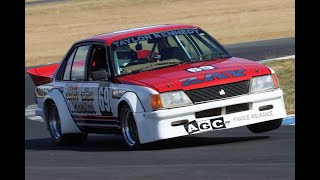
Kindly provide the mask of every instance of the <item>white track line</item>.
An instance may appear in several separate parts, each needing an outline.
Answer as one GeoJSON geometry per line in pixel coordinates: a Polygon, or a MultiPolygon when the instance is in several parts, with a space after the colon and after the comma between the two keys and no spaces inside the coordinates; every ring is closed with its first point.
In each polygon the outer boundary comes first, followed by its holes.
{"type": "Polygon", "coordinates": [[[278,60],[284,60],[291,59],[295,59],[295,55],[290,55],[292,56],[287,56],[276,58],[269,59],[257,61],[260,62],[266,62],[278,60]]]}
{"type": "Polygon", "coordinates": [[[37,121],[42,122],[44,122],[42,118],[39,116],[31,116],[33,117],[28,117],[29,120],[37,121]]]}
{"type": "Polygon", "coordinates": [[[41,116],[37,116],[35,113],[35,108],[36,110],[37,106],[36,104],[34,104],[27,106],[25,109],[25,118],[29,119],[30,120],[35,121],[44,122],[41,116]]]}

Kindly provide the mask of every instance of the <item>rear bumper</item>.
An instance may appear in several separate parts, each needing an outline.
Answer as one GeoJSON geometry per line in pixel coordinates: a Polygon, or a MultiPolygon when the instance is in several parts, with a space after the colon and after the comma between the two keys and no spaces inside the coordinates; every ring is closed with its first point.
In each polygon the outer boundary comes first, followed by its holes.
{"type": "Polygon", "coordinates": [[[196,121],[198,125],[203,124],[202,129],[198,127],[191,127],[192,134],[195,134],[205,132],[209,132],[213,130],[217,130],[233,128],[266,121],[283,118],[287,116],[283,99],[283,91],[279,89],[272,91],[246,95],[200,104],[184,107],[163,110],[159,110],[151,112],[135,113],[134,115],[136,120],[139,133],[139,136],[141,143],[145,143],[159,140],[188,135],[189,127],[191,125],[184,125],[172,126],[171,123],[176,121],[187,120],[187,122],[192,122],[196,121]],[[228,114],[223,113],[218,116],[199,118],[195,118],[195,113],[198,112],[215,108],[230,106],[231,105],[241,104],[250,102],[251,106],[249,110],[228,114]],[[218,128],[213,127],[211,124],[216,119],[223,119],[224,128],[220,128],[219,124],[215,124],[218,128]],[[272,104],[273,108],[268,110],[260,111],[259,107],[272,104]]]}

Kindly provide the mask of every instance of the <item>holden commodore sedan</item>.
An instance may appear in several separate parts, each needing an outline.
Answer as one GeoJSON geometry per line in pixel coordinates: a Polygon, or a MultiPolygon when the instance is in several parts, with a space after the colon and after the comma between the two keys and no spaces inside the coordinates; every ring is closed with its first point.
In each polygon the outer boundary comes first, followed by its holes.
{"type": "Polygon", "coordinates": [[[283,118],[287,116],[283,99],[283,92],[280,88],[276,73],[270,68],[262,64],[246,59],[234,57],[218,42],[206,32],[198,26],[181,24],[170,24],[135,28],[97,35],[74,43],[60,63],[33,68],[28,71],[36,87],[36,95],[37,105],[36,114],[42,117],[46,123],[53,141],[58,145],[83,143],[89,133],[97,133],[110,134],[121,133],[126,143],[130,149],[135,149],[146,143],[165,139],[245,126],[254,133],[261,133],[279,128],[283,118]]]}

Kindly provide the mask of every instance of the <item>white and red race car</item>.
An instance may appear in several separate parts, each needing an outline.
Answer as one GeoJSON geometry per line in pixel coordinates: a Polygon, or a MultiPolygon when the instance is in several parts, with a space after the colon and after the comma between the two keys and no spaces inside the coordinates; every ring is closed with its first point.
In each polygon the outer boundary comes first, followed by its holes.
{"type": "Polygon", "coordinates": [[[85,141],[88,133],[122,133],[125,141],[131,149],[138,148],[142,144],[159,140],[217,130],[246,126],[254,133],[260,133],[276,129],[281,125],[283,118],[287,116],[283,99],[283,92],[280,88],[275,72],[267,66],[248,60],[234,57],[220,44],[212,37],[198,26],[180,24],[160,25],[136,28],[98,35],[74,43],[60,63],[33,68],[27,71],[36,85],[37,115],[42,116],[55,143],[60,144],[68,144],[81,143],[85,141]]]}

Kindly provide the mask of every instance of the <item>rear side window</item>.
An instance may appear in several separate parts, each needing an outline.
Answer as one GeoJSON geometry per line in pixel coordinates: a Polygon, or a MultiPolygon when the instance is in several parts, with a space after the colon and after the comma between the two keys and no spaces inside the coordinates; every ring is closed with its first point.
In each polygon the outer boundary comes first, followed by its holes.
{"type": "Polygon", "coordinates": [[[77,49],[78,48],[75,48],[69,58],[67,62],[67,63],[64,74],[63,79],[64,80],[70,80],[70,76],[71,68],[74,56],[77,49]]]}
{"type": "Polygon", "coordinates": [[[73,60],[71,71],[71,80],[75,81],[84,80],[85,78],[85,65],[86,59],[89,49],[90,45],[84,45],[86,46],[82,46],[78,47],[73,60]]]}

